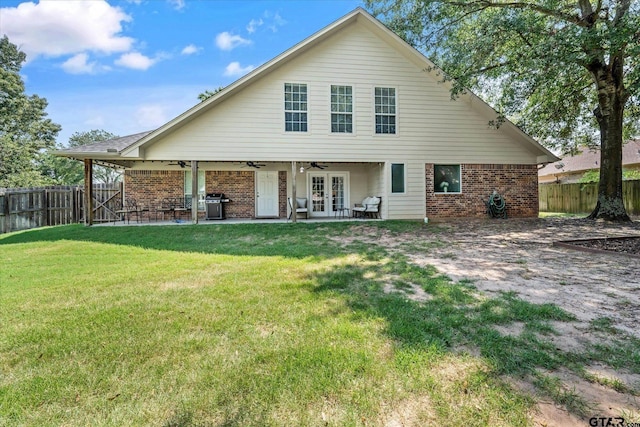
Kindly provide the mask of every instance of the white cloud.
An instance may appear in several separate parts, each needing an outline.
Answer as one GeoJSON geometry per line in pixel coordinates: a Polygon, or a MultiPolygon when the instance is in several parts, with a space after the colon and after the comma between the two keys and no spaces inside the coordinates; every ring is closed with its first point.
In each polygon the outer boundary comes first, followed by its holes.
{"type": "Polygon", "coordinates": [[[135,114],[136,120],[139,126],[144,129],[151,129],[156,128],[166,123],[168,119],[164,106],[157,104],[152,104],[150,105],[143,105],[138,108],[135,114]]]}
{"type": "Polygon", "coordinates": [[[269,20],[269,22],[267,26],[273,33],[277,32],[279,28],[283,26],[288,22],[282,18],[277,11],[275,14],[273,14],[267,10],[264,14],[265,18],[269,20]]]}
{"type": "Polygon", "coordinates": [[[260,18],[261,19],[252,19],[249,23],[246,28],[248,33],[251,34],[255,32],[257,28],[263,25],[264,21],[260,18]]]}
{"type": "Polygon", "coordinates": [[[228,32],[222,32],[216,36],[216,46],[222,50],[226,50],[229,51],[239,46],[252,44],[252,40],[245,39],[238,35],[233,35],[228,32]]]}
{"type": "Polygon", "coordinates": [[[108,70],[108,67],[100,66],[96,61],[88,62],[88,54],[84,53],[80,53],[70,58],[61,65],[64,71],[70,74],[94,74],[100,71],[104,71],[108,70]]]}
{"type": "Polygon", "coordinates": [[[169,0],[167,1],[171,4],[174,9],[179,11],[185,7],[185,0],[169,0]]]}
{"type": "Polygon", "coordinates": [[[231,62],[226,68],[224,74],[226,76],[236,76],[243,75],[251,71],[256,68],[252,65],[250,65],[245,67],[241,67],[239,62],[231,62]]]}
{"type": "Polygon", "coordinates": [[[120,58],[115,61],[115,64],[124,67],[139,70],[146,70],[156,63],[158,59],[153,59],[146,56],[138,52],[131,52],[129,53],[123,54],[120,58]]]}
{"type": "Polygon", "coordinates": [[[190,44],[182,49],[181,54],[184,55],[191,55],[199,52],[203,48],[195,46],[194,44],[190,44]]]}
{"type": "Polygon", "coordinates": [[[42,55],[54,57],[90,51],[106,53],[122,52],[129,51],[135,40],[121,35],[123,22],[129,22],[133,19],[118,7],[114,7],[102,0],[96,1],[43,1],[39,3],[24,2],[15,7],[0,8],[2,19],[2,32],[27,55],[28,61],[42,55]]]}

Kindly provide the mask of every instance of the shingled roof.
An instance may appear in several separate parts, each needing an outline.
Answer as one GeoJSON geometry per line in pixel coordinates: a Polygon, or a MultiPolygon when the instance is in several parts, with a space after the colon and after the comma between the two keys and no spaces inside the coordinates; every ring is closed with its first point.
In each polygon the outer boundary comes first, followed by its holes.
{"type": "MultiPolygon", "coordinates": [[[[589,171],[587,170],[599,169],[600,165],[600,149],[593,150],[586,147],[581,153],[573,156],[565,156],[559,161],[548,164],[540,169],[538,173],[539,177],[550,176],[562,174],[570,174],[589,171]]],[[[628,167],[634,165],[640,165],[640,139],[635,140],[631,140],[624,144],[623,149],[623,167],[628,167]]]]}
{"type": "Polygon", "coordinates": [[[120,152],[152,132],[151,130],[144,132],[97,142],[85,145],[73,147],[56,151],[56,154],[68,157],[85,157],[86,154],[97,153],[112,153],[116,154],[120,152]]]}

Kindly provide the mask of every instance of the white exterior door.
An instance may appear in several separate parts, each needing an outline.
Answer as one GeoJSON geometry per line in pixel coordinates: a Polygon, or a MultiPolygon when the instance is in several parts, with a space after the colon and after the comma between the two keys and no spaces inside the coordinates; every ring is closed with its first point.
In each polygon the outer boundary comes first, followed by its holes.
{"type": "Polygon", "coordinates": [[[308,193],[310,196],[309,215],[313,217],[323,217],[335,215],[336,211],[349,206],[348,193],[348,172],[335,173],[311,172],[308,175],[308,193]]]}
{"type": "Polygon", "coordinates": [[[277,217],[279,213],[278,192],[278,171],[256,171],[256,217],[277,217]]]}

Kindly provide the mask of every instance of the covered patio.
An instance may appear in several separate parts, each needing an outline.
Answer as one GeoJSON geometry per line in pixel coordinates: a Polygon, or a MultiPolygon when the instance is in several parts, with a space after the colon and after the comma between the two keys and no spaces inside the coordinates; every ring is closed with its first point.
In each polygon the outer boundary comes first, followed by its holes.
{"type": "MultiPolygon", "coordinates": [[[[220,219],[227,221],[277,221],[345,220],[354,216],[354,207],[368,197],[382,194],[384,170],[385,165],[381,163],[295,161],[291,162],[230,161],[222,162],[209,161],[163,160],[143,161],[137,160],[119,166],[124,167],[124,189],[122,197],[123,208],[114,222],[124,223],[197,223],[212,220],[209,210],[213,196],[221,197],[224,205],[220,207],[220,219]],[[304,204],[305,214],[291,215],[293,201],[304,204]],[[133,211],[127,211],[130,205],[134,206],[133,211]]],[[[85,159],[85,182],[91,182],[93,160],[85,159]]],[[[91,216],[85,214],[87,226],[93,224],[91,216]]],[[[374,216],[383,218],[384,214],[380,211],[374,216]]],[[[89,195],[86,207],[91,210],[89,195]]]]}

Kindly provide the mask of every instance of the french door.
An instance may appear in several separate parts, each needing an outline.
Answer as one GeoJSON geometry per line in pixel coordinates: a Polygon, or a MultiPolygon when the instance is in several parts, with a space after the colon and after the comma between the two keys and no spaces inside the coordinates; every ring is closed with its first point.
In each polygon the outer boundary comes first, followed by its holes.
{"type": "Polygon", "coordinates": [[[333,172],[329,173],[315,172],[308,173],[308,194],[310,195],[309,212],[310,216],[315,217],[324,217],[334,215],[338,211],[349,207],[349,184],[348,180],[349,176],[348,172],[333,172]]]}

